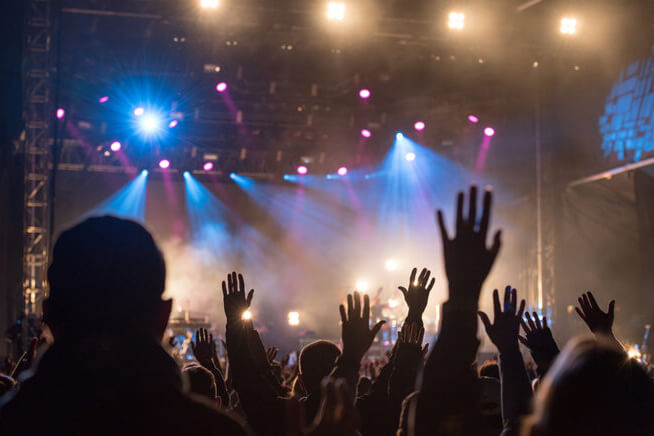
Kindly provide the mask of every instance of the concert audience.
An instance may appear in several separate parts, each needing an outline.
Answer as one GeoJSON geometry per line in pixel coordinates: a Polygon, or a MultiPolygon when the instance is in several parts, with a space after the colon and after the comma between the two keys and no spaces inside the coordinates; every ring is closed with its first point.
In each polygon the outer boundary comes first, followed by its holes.
{"type": "MultiPolygon", "coordinates": [[[[242,316],[254,299],[254,290],[246,291],[244,275],[233,272],[222,283],[227,355],[221,360],[212,333],[199,328],[190,346],[198,363],[187,364],[182,371],[160,345],[171,309],[171,301],[162,299],[165,283],[165,261],[150,234],[138,223],[112,217],[90,218],[62,234],[56,243],[49,273],[50,295],[43,308],[44,319],[55,340],[35,364],[30,356],[17,384],[8,374],[0,377],[0,423],[0,434],[181,434],[323,436],[330,435],[525,435],[529,436],[654,435],[654,382],[641,362],[630,359],[613,332],[615,300],[603,311],[590,291],[580,296],[576,310],[595,337],[573,339],[560,351],[545,318],[525,311],[526,304],[512,286],[493,291],[493,317],[479,310],[480,293],[501,249],[501,231],[494,232],[491,244],[487,245],[493,194],[487,189],[478,213],[477,188],[472,186],[467,197],[461,192],[456,199],[455,232],[449,233],[442,211],[437,211],[449,297],[443,305],[439,335],[425,357],[423,316],[435,280],[428,269],[412,269],[407,287],[399,286],[409,311],[386,360],[367,359],[366,355],[385,321],[371,325],[370,297],[353,292],[340,307],[341,345],[322,339],[304,346],[294,364],[287,355],[276,361],[278,348],[265,347],[251,320],[242,316]],[[473,365],[479,346],[477,318],[499,354],[498,360],[485,362],[477,371],[473,365]],[[521,343],[536,366],[533,372],[523,356],[521,343]]],[[[18,373],[18,363],[6,373],[18,373]]]]}

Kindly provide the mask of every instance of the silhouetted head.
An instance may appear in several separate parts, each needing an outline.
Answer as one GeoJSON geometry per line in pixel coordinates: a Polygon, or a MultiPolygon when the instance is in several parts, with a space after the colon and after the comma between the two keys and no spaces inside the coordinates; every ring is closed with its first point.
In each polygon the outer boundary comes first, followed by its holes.
{"type": "Polygon", "coordinates": [[[90,218],[62,233],[54,246],[52,262],[48,271],[50,290],[49,298],[44,302],[44,320],[53,332],[56,339],[96,335],[100,338],[150,336],[160,340],[170,315],[171,301],[161,299],[165,284],[165,265],[162,255],[149,232],[141,225],[133,221],[107,216],[90,218]]]}
{"type": "Polygon", "coordinates": [[[491,360],[486,360],[478,369],[478,373],[480,377],[488,377],[493,378],[499,380],[500,378],[499,366],[497,361],[491,360]]]}
{"type": "Polygon", "coordinates": [[[304,387],[309,394],[314,393],[319,394],[321,389],[321,383],[322,379],[331,373],[335,366],[336,361],[341,354],[340,350],[336,344],[330,341],[324,340],[318,340],[307,345],[302,349],[299,358],[299,371],[304,387]]]}
{"type": "Polygon", "coordinates": [[[184,366],[183,373],[187,378],[189,382],[189,388],[190,392],[204,397],[215,403],[217,397],[217,389],[215,379],[212,373],[202,366],[195,364],[184,366]]]}
{"type": "Polygon", "coordinates": [[[641,365],[633,359],[629,359],[624,351],[614,344],[589,338],[581,338],[570,342],[557,359],[543,380],[536,395],[534,411],[524,432],[532,436],[591,436],[616,435],[621,434],[635,436],[654,434],[654,427],[652,416],[654,409],[654,382],[649,378],[641,365]]]}
{"type": "Polygon", "coordinates": [[[370,391],[372,384],[372,382],[370,378],[366,377],[360,377],[358,381],[356,393],[356,396],[359,397],[366,395],[370,391]]]}

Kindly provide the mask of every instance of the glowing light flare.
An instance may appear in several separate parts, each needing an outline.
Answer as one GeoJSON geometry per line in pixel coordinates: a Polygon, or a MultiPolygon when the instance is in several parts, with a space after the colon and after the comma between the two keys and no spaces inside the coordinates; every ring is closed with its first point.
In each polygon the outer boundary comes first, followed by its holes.
{"type": "Polygon", "coordinates": [[[218,8],[219,4],[219,0],[201,0],[200,4],[201,8],[206,9],[214,9],[218,8]]]}
{"type": "Polygon", "coordinates": [[[140,117],[140,116],[144,115],[145,111],[143,107],[138,107],[133,110],[134,117],[135,116],[140,117]]]}
{"type": "Polygon", "coordinates": [[[291,326],[297,326],[300,324],[300,320],[299,313],[296,311],[291,311],[289,312],[288,313],[288,324],[291,326]]]}
{"type": "Polygon", "coordinates": [[[495,131],[494,128],[493,128],[489,126],[489,127],[484,128],[484,135],[490,137],[494,136],[495,135],[495,131]]]}
{"type": "Polygon", "coordinates": [[[400,140],[404,139],[404,135],[400,132],[399,132],[397,133],[396,134],[396,140],[400,140]]]}
{"type": "Polygon", "coordinates": [[[346,9],[346,4],[342,2],[329,2],[327,5],[327,10],[326,14],[328,20],[333,21],[342,21],[345,19],[346,9]]]}
{"type": "Polygon", "coordinates": [[[115,141],[110,144],[110,149],[114,152],[118,152],[122,148],[122,144],[118,141],[115,141]]]}
{"type": "Polygon", "coordinates": [[[343,176],[347,175],[348,171],[347,167],[346,167],[343,166],[338,168],[337,173],[339,176],[343,176]]]}
{"type": "Polygon", "coordinates": [[[366,138],[370,138],[371,136],[371,131],[367,129],[362,129],[361,132],[360,131],[362,137],[366,138]]]}
{"type": "Polygon", "coordinates": [[[473,123],[477,123],[479,122],[479,118],[477,116],[470,114],[467,118],[469,122],[473,123]]]}
{"type": "Polygon", "coordinates": [[[634,359],[639,360],[642,356],[642,354],[639,349],[637,345],[634,345],[629,347],[628,351],[628,355],[629,359],[634,359]]]}
{"type": "Polygon", "coordinates": [[[166,159],[161,159],[158,164],[161,169],[168,169],[170,166],[170,161],[166,159]]]}
{"type": "Polygon", "coordinates": [[[411,152],[409,152],[405,154],[405,160],[409,162],[411,162],[415,161],[416,157],[415,153],[411,152]]]}
{"type": "Polygon", "coordinates": [[[140,119],[139,124],[142,131],[147,134],[152,134],[158,131],[161,127],[161,119],[157,115],[153,114],[147,114],[140,119]]]}
{"type": "Polygon", "coordinates": [[[220,93],[222,93],[227,90],[228,86],[226,82],[219,82],[216,86],[216,91],[220,93]]]}
{"type": "Polygon", "coordinates": [[[104,96],[100,98],[99,98],[98,102],[102,104],[102,103],[106,103],[109,99],[109,97],[108,96],[104,96]]]}
{"type": "Polygon", "coordinates": [[[367,291],[369,287],[369,283],[365,280],[358,280],[355,284],[355,290],[359,292],[365,292],[367,291]]]}
{"type": "Polygon", "coordinates": [[[448,28],[454,30],[462,30],[464,27],[465,15],[460,12],[450,12],[448,16],[448,28]]]}
{"type": "Polygon", "coordinates": [[[65,116],[65,110],[62,108],[58,108],[56,111],[56,118],[59,119],[63,119],[65,116]]]}
{"type": "Polygon", "coordinates": [[[359,97],[362,99],[366,99],[370,98],[371,94],[371,91],[368,89],[364,89],[366,88],[359,90],[359,97]]]}
{"type": "Polygon", "coordinates": [[[391,298],[391,299],[388,300],[388,305],[390,308],[394,308],[399,306],[400,302],[396,299],[391,298]]]}
{"type": "Polygon", "coordinates": [[[204,171],[209,171],[213,170],[214,166],[214,163],[210,161],[204,163],[203,168],[204,171]]]}
{"type": "Polygon", "coordinates": [[[386,270],[390,271],[394,271],[397,269],[398,265],[397,261],[395,259],[391,258],[390,258],[386,260],[384,265],[385,265],[386,270]]]}
{"type": "Polygon", "coordinates": [[[414,124],[414,129],[417,131],[421,131],[425,129],[425,123],[422,121],[416,121],[414,124]]]}
{"type": "Polygon", "coordinates": [[[308,169],[306,166],[302,165],[301,165],[297,167],[297,173],[301,175],[305,175],[308,173],[308,169]]]}
{"type": "Polygon", "coordinates": [[[177,126],[179,122],[177,121],[179,120],[171,120],[168,124],[168,126],[169,128],[173,128],[177,126]]]}
{"type": "Polygon", "coordinates": [[[561,21],[560,32],[565,35],[573,35],[577,33],[577,22],[576,18],[569,17],[565,17],[561,19],[561,21]]]}
{"type": "Polygon", "coordinates": [[[247,310],[245,311],[244,311],[241,317],[244,320],[250,320],[252,319],[252,315],[251,311],[247,310]]]}

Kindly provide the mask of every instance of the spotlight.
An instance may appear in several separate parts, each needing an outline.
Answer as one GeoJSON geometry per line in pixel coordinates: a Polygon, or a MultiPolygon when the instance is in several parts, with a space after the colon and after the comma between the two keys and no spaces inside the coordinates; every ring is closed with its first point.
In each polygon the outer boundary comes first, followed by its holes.
{"type": "Polygon", "coordinates": [[[338,168],[337,173],[339,176],[343,176],[347,175],[348,171],[347,167],[343,166],[338,168]]]}
{"type": "Polygon", "coordinates": [[[412,162],[413,161],[417,158],[416,157],[415,153],[411,152],[409,152],[405,154],[405,157],[406,161],[412,162]]]}
{"type": "Polygon", "coordinates": [[[404,136],[401,132],[397,132],[399,133],[396,133],[396,140],[401,140],[405,137],[404,136]]]}
{"type": "Polygon", "coordinates": [[[414,125],[414,129],[417,131],[421,131],[424,130],[425,126],[425,123],[421,121],[416,121],[414,125]]]}
{"type": "Polygon", "coordinates": [[[360,131],[362,137],[366,138],[370,138],[371,136],[371,131],[367,129],[362,129],[361,132],[360,131]]]}
{"type": "Polygon", "coordinates": [[[190,176],[190,172],[188,171],[184,171],[183,174],[184,177],[187,178],[190,176]]]}
{"type": "Polygon", "coordinates": [[[356,282],[355,286],[355,290],[359,292],[364,292],[368,290],[369,286],[368,282],[364,280],[360,280],[356,282]]]}
{"type": "Polygon", "coordinates": [[[465,17],[463,13],[459,12],[450,12],[448,16],[448,28],[455,30],[462,30],[464,27],[464,21],[465,17]]]}
{"type": "Polygon", "coordinates": [[[163,159],[159,161],[159,164],[158,164],[161,169],[166,169],[170,167],[170,161],[166,159],[163,159]]]}
{"type": "Polygon", "coordinates": [[[216,91],[220,93],[225,92],[228,86],[226,82],[219,82],[216,86],[216,91]]]}
{"type": "Polygon", "coordinates": [[[139,125],[142,131],[147,134],[151,134],[154,133],[160,129],[161,120],[157,115],[151,114],[147,114],[140,119],[139,125]]]}
{"type": "Polygon", "coordinates": [[[171,120],[168,125],[169,128],[173,128],[177,126],[178,124],[178,120],[171,120]]]}
{"type": "Polygon", "coordinates": [[[477,123],[479,122],[479,118],[477,116],[470,114],[472,115],[468,115],[468,120],[472,123],[477,123]]]}
{"type": "Polygon", "coordinates": [[[217,0],[201,0],[200,4],[202,9],[216,9],[219,5],[219,1],[217,0]]]}
{"type": "Polygon", "coordinates": [[[248,310],[247,310],[243,312],[242,317],[243,320],[251,320],[252,318],[252,313],[248,310]]]}
{"type": "Polygon", "coordinates": [[[569,17],[565,17],[561,19],[561,21],[560,32],[565,35],[571,35],[576,34],[577,20],[574,18],[569,17]]]}
{"type": "Polygon", "coordinates": [[[118,152],[121,148],[122,146],[120,142],[119,141],[115,141],[111,143],[110,148],[113,152],[118,152]]]}
{"type": "Polygon", "coordinates": [[[363,99],[368,99],[371,95],[371,93],[369,89],[364,89],[366,88],[359,90],[359,97],[363,99]]]}
{"type": "Polygon", "coordinates": [[[145,170],[142,170],[141,175],[146,176],[147,176],[149,172],[147,169],[143,169],[145,170]]]}
{"type": "Polygon", "coordinates": [[[327,5],[327,19],[331,21],[343,21],[345,17],[346,7],[345,3],[341,2],[329,2],[327,5]]]}
{"type": "Polygon", "coordinates": [[[203,168],[204,171],[211,171],[214,167],[214,163],[210,161],[204,163],[203,168]]]}
{"type": "Polygon", "coordinates": [[[308,169],[306,166],[302,165],[301,165],[297,167],[297,173],[301,175],[305,175],[308,173],[308,169]]]}
{"type": "Polygon", "coordinates": [[[495,132],[494,128],[490,127],[486,127],[484,130],[484,135],[488,137],[490,137],[494,136],[495,132]]]}
{"type": "Polygon", "coordinates": [[[63,119],[65,115],[65,110],[62,108],[58,108],[56,111],[56,118],[59,119],[63,119]]]}
{"type": "Polygon", "coordinates": [[[299,313],[296,311],[291,311],[289,312],[288,313],[288,324],[291,326],[298,326],[300,323],[299,317],[299,313]]]}
{"type": "Polygon", "coordinates": [[[230,179],[235,180],[236,180],[237,176],[235,173],[230,173],[230,179]]]}
{"type": "Polygon", "coordinates": [[[98,100],[100,104],[101,103],[106,103],[109,99],[109,97],[108,96],[104,96],[102,97],[98,100]]]}
{"type": "Polygon", "coordinates": [[[144,108],[142,107],[138,107],[134,109],[133,114],[138,117],[138,116],[142,116],[145,112],[144,108]]]}
{"type": "Polygon", "coordinates": [[[396,270],[398,265],[396,260],[392,258],[390,258],[385,261],[385,266],[386,270],[391,271],[392,271],[396,270]]]}

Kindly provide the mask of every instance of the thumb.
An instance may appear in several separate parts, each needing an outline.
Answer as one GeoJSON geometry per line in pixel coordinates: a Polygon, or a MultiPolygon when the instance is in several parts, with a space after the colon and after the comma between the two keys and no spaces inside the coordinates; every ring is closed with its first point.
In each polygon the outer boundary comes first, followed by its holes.
{"type": "Polygon", "coordinates": [[[254,290],[253,288],[252,290],[250,290],[247,296],[246,303],[247,301],[247,306],[249,307],[253,298],[254,290]]]}
{"type": "Polygon", "coordinates": [[[381,320],[372,328],[371,332],[371,336],[374,340],[374,338],[380,330],[381,328],[386,322],[385,320],[381,320]]]}
{"type": "Polygon", "coordinates": [[[406,298],[408,292],[406,288],[401,286],[398,287],[398,288],[402,293],[406,298]]]}
{"type": "Polygon", "coordinates": [[[483,324],[487,333],[488,333],[491,328],[491,324],[489,318],[486,313],[482,311],[478,311],[477,313],[483,324]]]}

